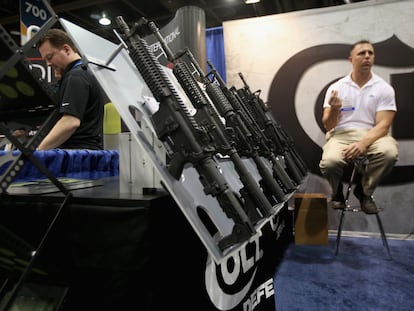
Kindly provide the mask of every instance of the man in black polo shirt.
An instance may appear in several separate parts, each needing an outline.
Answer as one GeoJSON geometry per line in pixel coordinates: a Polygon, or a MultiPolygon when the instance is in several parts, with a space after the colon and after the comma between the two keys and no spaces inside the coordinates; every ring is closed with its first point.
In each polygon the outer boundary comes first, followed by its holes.
{"type": "Polygon", "coordinates": [[[61,77],[58,90],[60,111],[62,116],[44,139],[38,146],[38,150],[46,150],[54,148],[71,149],[89,149],[96,150],[103,149],[103,128],[104,100],[101,88],[93,75],[83,64],[80,56],[71,38],[62,29],[51,29],[36,43],[43,60],[56,71],[61,73],[61,77]]]}

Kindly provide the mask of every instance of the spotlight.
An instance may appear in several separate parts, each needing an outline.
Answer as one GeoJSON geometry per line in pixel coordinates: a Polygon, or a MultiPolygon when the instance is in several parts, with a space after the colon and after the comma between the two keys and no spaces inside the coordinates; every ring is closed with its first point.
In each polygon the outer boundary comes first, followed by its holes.
{"type": "Polygon", "coordinates": [[[252,4],[260,2],[262,0],[244,0],[245,4],[252,4]]]}
{"type": "Polygon", "coordinates": [[[99,20],[99,24],[106,26],[111,24],[111,20],[107,17],[105,13],[103,13],[99,20]]]}

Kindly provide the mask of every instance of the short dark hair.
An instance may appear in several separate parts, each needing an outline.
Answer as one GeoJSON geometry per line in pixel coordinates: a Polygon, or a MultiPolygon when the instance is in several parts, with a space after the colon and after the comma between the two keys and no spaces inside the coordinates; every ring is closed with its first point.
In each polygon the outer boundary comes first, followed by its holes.
{"type": "Polygon", "coordinates": [[[366,39],[361,39],[363,40],[360,40],[356,42],[353,44],[352,45],[349,52],[351,53],[349,54],[351,54],[353,50],[357,45],[362,44],[368,44],[373,45],[372,42],[366,39]]]}
{"type": "Polygon", "coordinates": [[[77,53],[78,52],[76,47],[73,41],[68,35],[66,32],[61,29],[55,28],[53,28],[48,30],[44,36],[37,41],[36,46],[38,49],[44,42],[49,41],[52,46],[58,48],[62,47],[65,44],[69,45],[73,50],[73,51],[77,53]]]}

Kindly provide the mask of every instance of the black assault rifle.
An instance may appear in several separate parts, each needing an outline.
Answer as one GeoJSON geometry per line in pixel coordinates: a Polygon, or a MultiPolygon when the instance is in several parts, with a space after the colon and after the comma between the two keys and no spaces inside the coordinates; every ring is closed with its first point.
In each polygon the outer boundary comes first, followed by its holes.
{"type": "Polygon", "coordinates": [[[187,50],[186,53],[190,61],[197,71],[201,81],[204,84],[208,97],[213,104],[214,109],[225,121],[225,126],[227,135],[234,146],[240,155],[253,159],[259,174],[261,178],[260,185],[268,199],[272,200],[276,200],[276,202],[281,202],[285,200],[285,194],[280,184],[278,184],[269,168],[260,156],[257,146],[251,134],[237,113],[235,113],[231,105],[217,84],[209,80],[207,76],[206,76],[190,51],[187,50]]]}
{"type": "Polygon", "coordinates": [[[278,185],[283,189],[284,193],[289,193],[296,189],[296,185],[292,180],[284,168],[284,164],[268,147],[263,141],[264,136],[254,124],[254,120],[251,120],[246,114],[242,107],[239,97],[226,86],[226,84],[211,62],[207,60],[207,63],[211,69],[210,75],[212,75],[212,79],[209,83],[211,90],[207,89],[207,94],[213,99],[213,103],[220,102],[226,103],[224,111],[218,107],[217,108],[229,124],[234,124],[234,126],[240,128],[240,131],[237,136],[238,149],[241,154],[244,152],[248,155],[252,152],[257,158],[261,159],[260,156],[267,158],[270,162],[272,166],[273,176],[278,185]],[[232,115],[232,119],[228,117],[232,115]],[[250,150],[247,146],[251,146],[250,150]]]}
{"type": "Polygon", "coordinates": [[[244,78],[242,73],[238,73],[244,85],[245,86],[237,91],[245,104],[246,108],[252,115],[257,122],[261,130],[268,139],[267,141],[271,144],[271,148],[278,154],[282,155],[285,160],[287,168],[291,176],[294,178],[295,182],[299,184],[307,173],[307,168],[305,163],[296,150],[294,146],[293,141],[284,128],[277,123],[271,114],[267,106],[259,96],[258,92],[252,93],[249,86],[244,78]]]}
{"type": "Polygon", "coordinates": [[[188,110],[184,102],[179,95],[172,82],[150,49],[148,44],[142,37],[142,33],[139,33],[142,25],[136,22],[130,29],[122,17],[118,16],[116,21],[129,52],[130,57],[155,98],[159,103],[159,109],[151,117],[154,128],[159,139],[165,144],[170,161],[168,168],[170,173],[178,180],[186,163],[191,163],[198,172],[200,181],[206,194],[215,197],[226,215],[233,220],[235,224],[231,234],[221,239],[218,244],[222,250],[237,243],[245,241],[255,233],[255,229],[243,208],[239,199],[231,190],[213,158],[215,150],[208,142],[208,133],[201,127],[197,123],[188,110]]]}
{"type": "Polygon", "coordinates": [[[186,53],[190,53],[187,48],[182,52],[174,54],[168,46],[154,22],[147,21],[147,25],[150,31],[155,34],[162,47],[167,58],[173,65],[173,73],[177,79],[196,111],[194,117],[198,124],[205,128],[211,137],[209,144],[214,145],[217,152],[231,159],[244,187],[239,190],[244,203],[244,210],[247,211],[249,218],[255,222],[271,215],[273,207],[272,204],[281,202],[281,198],[274,199],[270,202],[261,190],[259,186],[246,167],[237,151],[226,135],[224,125],[199,84],[193,75],[188,65],[182,58],[186,53]]]}

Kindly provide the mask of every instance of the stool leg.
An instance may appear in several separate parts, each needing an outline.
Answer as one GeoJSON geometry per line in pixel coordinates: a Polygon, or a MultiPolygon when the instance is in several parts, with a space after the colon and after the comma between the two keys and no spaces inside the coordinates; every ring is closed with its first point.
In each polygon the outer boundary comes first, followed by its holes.
{"type": "Polygon", "coordinates": [[[382,222],[377,212],[375,215],[377,220],[378,226],[380,230],[382,240],[383,244],[385,247],[386,248],[389,259],[391,260],[392,258],[389,247],[385,233],[383,227],[382,222]]]}
{"type": "Polygon", "coordinates": [[[345,215],[345,211],[350,209],[349,198],[352,189],[352,185],[356,171],[355,165],[354,167],[351,176],[350,181],[349,181],[345,197],[345,203],[346,207],[341,212],[341,214],[337,231],[336,243],[335,256],[338,254],[340,241],[341,236],[342,232],[343,220],[345,215]]]}
{"type": "Polygon", "coordinates": [[[335,257],[338,254],[340,241],[342,230],[343,221],[345,210],[342,210],[341,213],[338,229],[337,231],[336,244],[335,257]]]}

